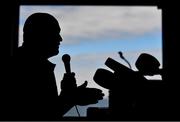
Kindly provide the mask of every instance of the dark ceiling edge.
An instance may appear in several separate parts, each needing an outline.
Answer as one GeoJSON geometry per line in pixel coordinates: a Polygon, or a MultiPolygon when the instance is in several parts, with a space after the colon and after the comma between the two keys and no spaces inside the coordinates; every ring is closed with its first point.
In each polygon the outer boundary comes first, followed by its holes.
{"type": "Polygon", "coordinates": [[[116,6],[116,5],[120,6],[118,5],[127,6],[158,6],[160,5],[160,1],[158,0],[118,0],[120,1],[116,0],[106,0],[102,1],[94,0],[21,0],[20,3],[20,5],[111,5],[116,6]]]}

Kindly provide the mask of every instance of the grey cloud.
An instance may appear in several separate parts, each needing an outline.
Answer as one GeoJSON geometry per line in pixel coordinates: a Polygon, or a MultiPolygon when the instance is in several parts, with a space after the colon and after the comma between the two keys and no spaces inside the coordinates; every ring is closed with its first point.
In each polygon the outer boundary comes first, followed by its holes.
{"type": "Polygon", "coordinates": [[[55,16],[59,21],[60,25],[62,29],[62,35],[65,41],[64,44],[70,44],[74,42],[76,42],[87,39],[99,40],[103,38],[115,37],[116,38],[120,39],[125,37],[139,35],[143,35],[143,34],[155,31],[160,31],[161,27],[161,12],[155,7],[132,7],[100,6],[102,7],[94,6],[52,6],[24,6],[22,7],[21,8],[21,18],[27,18],[31,13],[38,12],[47,12],[55,16]],[[127,35],[123,34],[127,33],[127,35]]]}

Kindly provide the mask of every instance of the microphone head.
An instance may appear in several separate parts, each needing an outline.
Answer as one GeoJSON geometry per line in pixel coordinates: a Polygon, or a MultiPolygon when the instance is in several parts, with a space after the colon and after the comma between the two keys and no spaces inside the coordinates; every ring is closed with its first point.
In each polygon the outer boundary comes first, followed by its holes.
{"type": "Polygon", "coordinates": [[[62,61],[65,62],[70,62],[70,58],[71,60],[70,55],[66,54],[65,54],[62,56],[62,61]]]}
{"type": "Polygon", "coordinates": [[[158,72],[159,72],[160,63],[159,62],[155,57],[151,55],[146,53],[142,53],[138,58],[136,62],[135,63],[136,67],[139,71],[140,72],[144,74],[145,75],[153,75],[157,73],[158,72]]]}
{"type": "Polygon", "coordinates": [[[123,53],[120,51],[118,53],[123,60],[124,58],[123,53]]]}
{"type": "Polygon", "coordinates": [[[112,89],[112,87],[115,83],[115,81],[114,77],[115,77],[113,73],[105,69],[99,68],[101,69],[99,69],[96,71],[94,76],[93,79],[97,84],[107,89],[112,89]]]}

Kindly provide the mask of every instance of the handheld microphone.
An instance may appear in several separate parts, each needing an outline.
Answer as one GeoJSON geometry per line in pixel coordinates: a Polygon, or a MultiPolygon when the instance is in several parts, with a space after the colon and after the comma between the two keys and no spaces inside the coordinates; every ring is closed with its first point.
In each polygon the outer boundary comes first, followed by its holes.
{"type": "MultiPolygon", "coordinates": [[[[66,73],[71,73],[70,62],[71,58],[70,55],[66,54],[65,53],[62,57],[62,60],[64,63],[66,73]]],[[[72,87],[76,88],[77,87],[76,82],[75,80],[75,82],[68,85],[72,85],[72,87]]],[[[79,117],[80,117],[80,114],[76,105],[75,106],[75,107],[79,117]]]]}
{"type": "Polygon", "coordinates": [[[66,73],[71,73],[70,62],[71,58],[70,55],[66,54],[65,53],[62,57],[62,60],[64,63],[66,73]]]}

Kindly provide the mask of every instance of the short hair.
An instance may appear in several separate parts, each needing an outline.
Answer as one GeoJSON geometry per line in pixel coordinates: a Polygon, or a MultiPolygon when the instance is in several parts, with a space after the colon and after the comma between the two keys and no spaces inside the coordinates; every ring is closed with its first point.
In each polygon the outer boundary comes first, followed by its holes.
{"type": "Polygon", "coordinates": [[[36,45],[38,43],[42,43],[40,42],[44,40],[40,40],[39,38],[42,38],[48,36],[49,33],[55,33],[60,32],[60,29],[59,24],[55,17],[54,17],[51,15],[47,13],[35,13],[31,15],[30,15],[25,22],[23,29],[23,39],[24,37],[23,41],[23,45],[25,43],[29,45],[30,44],[34,44],[33,40],[34,41],[36,41],[36,45]],[[39,39],[38,42],[35,40],[39,39]]]}
{"type": "Polygon", "coordinates": [[[30,15],[25,22],[23,30],[24,33],[32,32],[31,33],[42,31],[44,32],[50,30],[58,30],[60,29],[59,26],[58,22],[55,17],[54,17],[51,15],[47,13],[35,13],[31,15],[30,15]]]}

